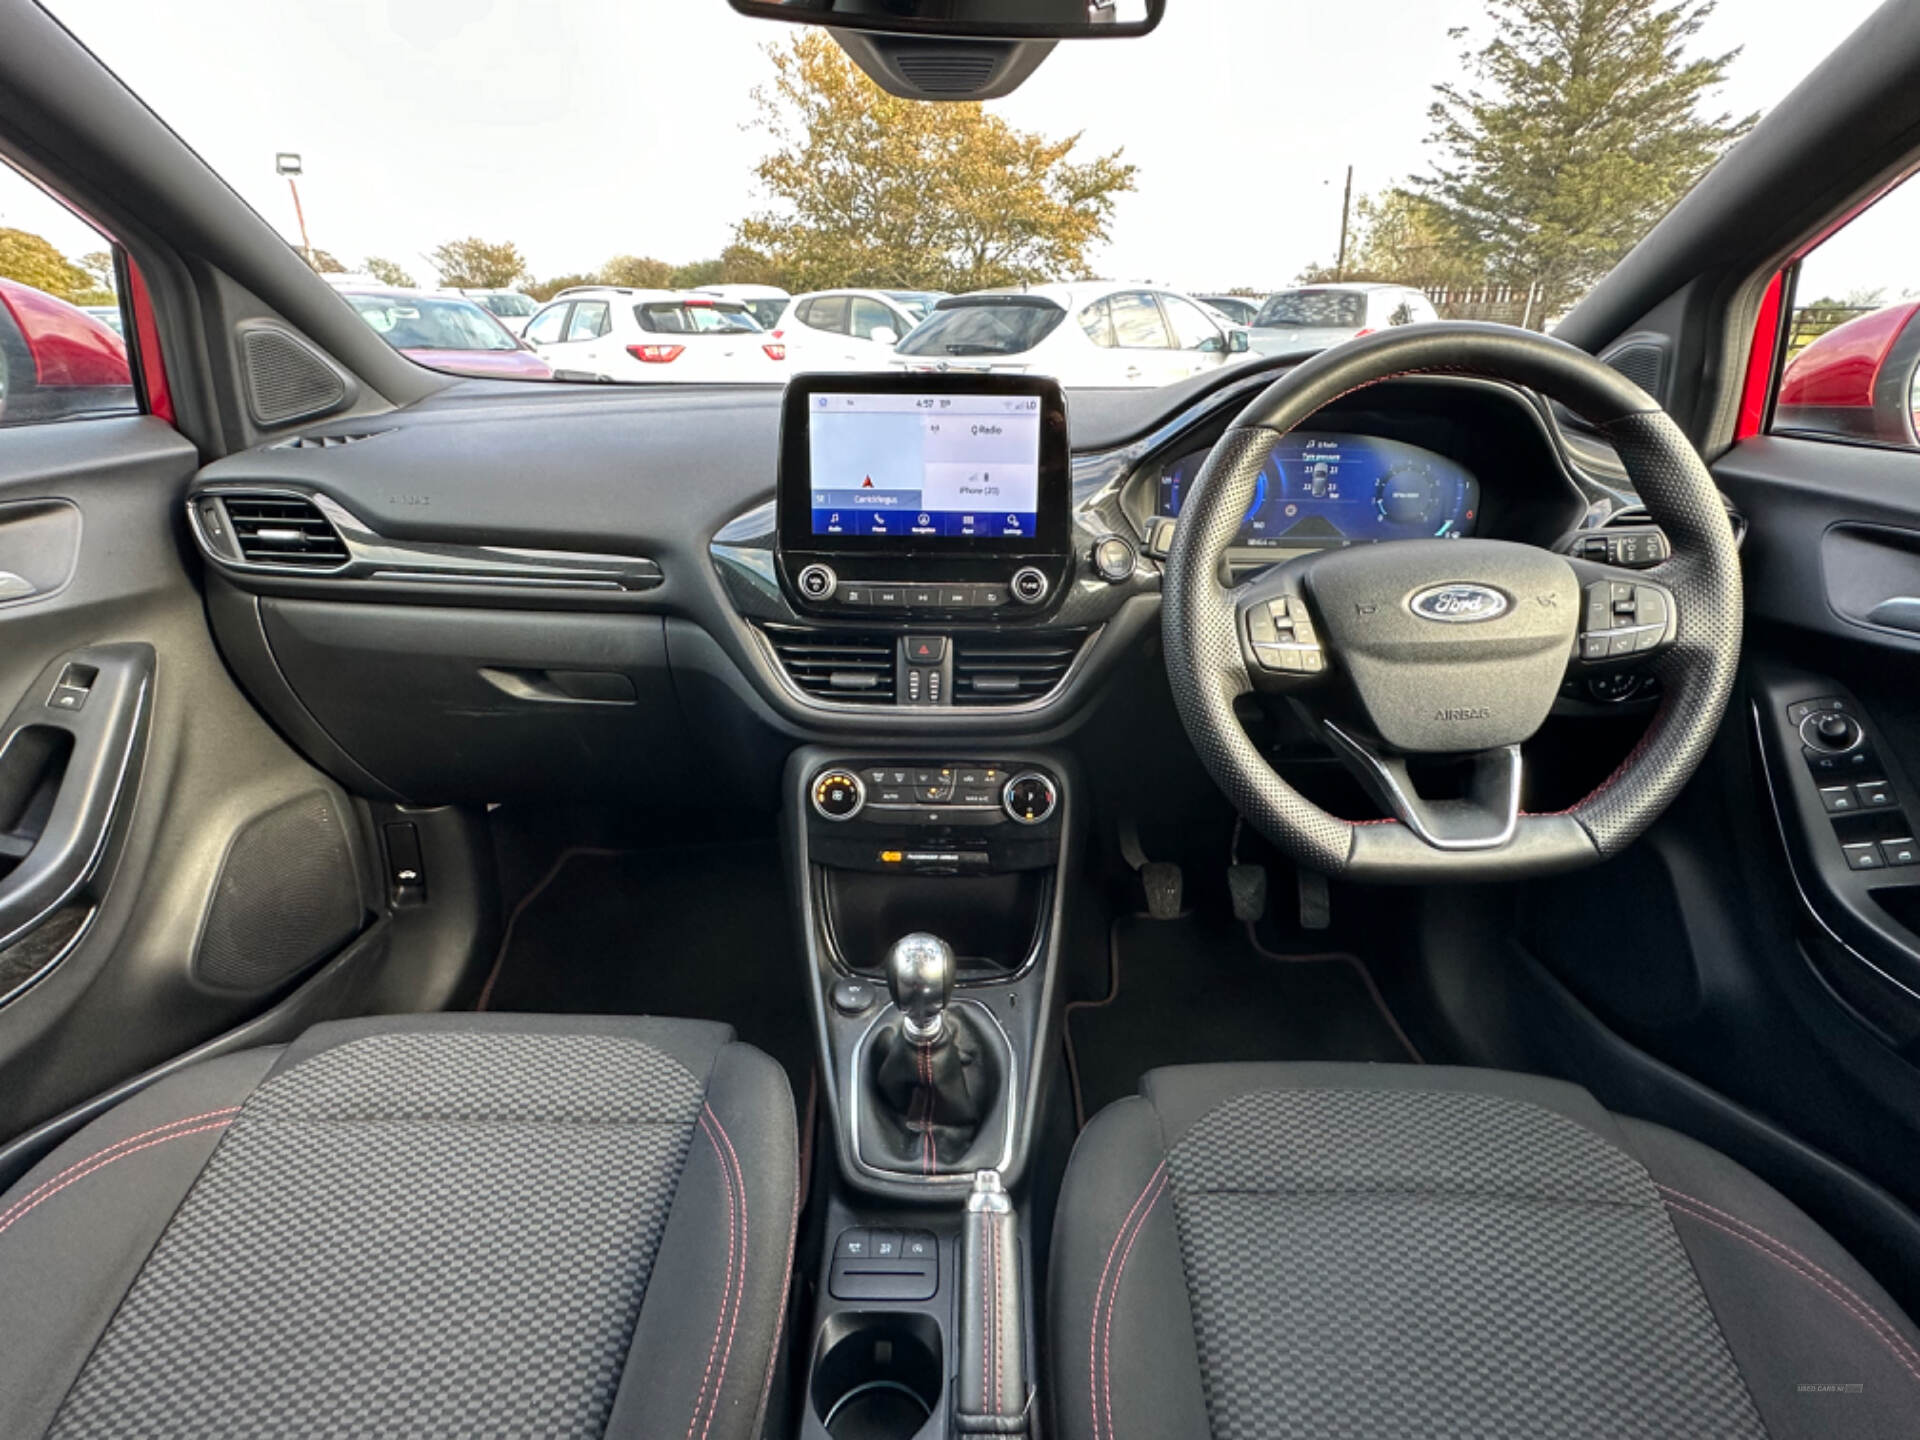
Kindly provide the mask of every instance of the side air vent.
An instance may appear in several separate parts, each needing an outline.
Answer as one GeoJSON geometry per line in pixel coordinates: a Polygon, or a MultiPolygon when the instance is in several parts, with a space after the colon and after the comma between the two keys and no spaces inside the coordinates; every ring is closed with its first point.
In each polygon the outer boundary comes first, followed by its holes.
{"type": "Polygon", "coordinates": [[[998,635],[992,636],[955,636],[953,703],[957,706],[1013,705],[1040,699],[1058,687],[1078,655],[1083,636],[1075,634],[1055,637],[998,635]]]}
{"type": "Polygon", "coordinates": [[[354,444],[388,432],[384,430],[369,431],[341,434],[303,435],[278,443],[270,448],[288,450],[331,450],[354,444]]]}
{"type": "Polygon", "coordinates": [[[341,406],[348,398],[347,383],[322,355],[304,341],[284,331],[271,328],[251,328],[242,333],[242,347],[250,408],[255,420],[262,425],[275,425],[325,414],[341,406]]]}
{"type": "Polygon", "coordinates": [[[786,632],[769,630],[768,635],[787,673],[802,690],[823,700],[848,703],[890,705],[895,699],[895,644],[891,636],[826,632],[786,632]]]}
{"type": "Polygon", "coordinates": [[[311,501],[296,496],[227,495],[221,497],[236,542],[246,562],[322,570],[335,569],[345,564],[350,556],[342,539],[311,501]]]}

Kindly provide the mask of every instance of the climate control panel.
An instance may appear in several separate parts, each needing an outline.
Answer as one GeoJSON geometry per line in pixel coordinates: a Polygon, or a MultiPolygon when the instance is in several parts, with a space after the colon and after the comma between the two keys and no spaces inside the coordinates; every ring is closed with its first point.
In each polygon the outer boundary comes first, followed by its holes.
{"type": "Polygon", "coordinates": [[[987,759],[888,759],[857,757],[827,763],[812,771],[805,792],[810,812],[810,843],[816,856],[836,865],[879,870],[962,874],[1030,868],[1050,861],[1057,847],[1064,796],[1062,777],[1044,766],[987,759]]]}

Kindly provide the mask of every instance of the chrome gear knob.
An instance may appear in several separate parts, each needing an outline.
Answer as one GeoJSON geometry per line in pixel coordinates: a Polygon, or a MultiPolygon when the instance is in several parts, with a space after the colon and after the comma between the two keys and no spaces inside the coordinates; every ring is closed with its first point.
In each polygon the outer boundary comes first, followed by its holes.
{"type": "Polygon", "coordinates": [[[892,999],[901,1012],[905,1034],[909,1040],[922,1045],[936,1043],[945,1034],[944,1013],[951,998],[956,962],[953,948],[939,937],[921,931],[903,936],[893,944],[886,957],[887,980],[892,999]]]}

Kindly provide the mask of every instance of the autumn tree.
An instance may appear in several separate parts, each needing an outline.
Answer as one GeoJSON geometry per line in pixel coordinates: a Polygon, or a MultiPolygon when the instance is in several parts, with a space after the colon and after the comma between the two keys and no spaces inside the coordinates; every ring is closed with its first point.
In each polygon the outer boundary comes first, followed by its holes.
{"type": "Polygon", "coordinates": [[[674,268],[665,261],[656,258],[622,255],[609,260],[601,269],[598,276],[600,283],[641,288],[668,288],[674,268]]]}
{"type": "Polygon", "coordinates": [[[599,274],[573,273],[530,282],[526,286],[527,293],[540,302],[544,303],[563,290],[606,283],[599,274]]]}
{"type": "Polygon", "coordinates": [[[1492,37],[1477,45],[1466,28],[1451,32],[1463,45],[1464,82],[1439,85],[1431,112],[1432,172],[1414,179],[1412,192],[1431,205],[1428,217],[1455,243],[1460,262],[1478,262],[1488,277],[1508,284],[1539,287],[1541,314],[1560,312],[1610,269],[1754,121],[1701,112],[1739,52],[1693,57],[1688,49],[1715,8],[1714,0],[1486,0],[1492,37]]]}
{"type": "Polygon", "coordinates": [[[691,262],[674,268],[669,276],[669,283],[673,288],[690,289],[721,283],[725,270],[723,259],[717,258],[691,262]]]}
{"type": "Polygon", "coordinates": [[[510,242],[490,242],[474,236],[442,243],[426,256],[437,272],[443,285],[466,288],[509,288],[526,275],[527,267],[516,245],[510,242]]]}
{"type": "Polygon", "coordinates": [[[742,244],[731,244],[723,250],[720,258],[721,270],[720,283],[772,285],[786,288],[786,278],[775,261],[763,252],[742,244]]]}
{"type": "Polygon", "coordinates": [[[297,251],[316,273],[325,274],[347,274],[345,265],[329,252],[316,247],[306,251],[297,251]]]}
{"type": "Polygon", "coordinates": [[[79,257],[78,264],[92,279],[97,290],[110,291],[116,289],[114,258],[111,251],[91,251],[79,257]]]}
{"type": "Polygon", "coordinates": [[[413,276],[396,262],[382,257],[370,256],[364,262],[363,269],[381,283],[399,288],[417,288],[417,283],[413,276]]]}
{"type": "Polygon", "coordinates": [[[14,280],[75,304],[112,303],[112,293],[103,289],[85,269],[69,260],[50,242],[34,233],[12,228],[0,228],[0,278],[14,280]]]}
{"type": "Polygon", "coordinates": [[[1472,237],[1458,233],[1446,212],[1430,199],[1401,187],[1391,187],[1377,195],[1362,197],[1355,206],[1351,241],[1345,266],[1316,264],[1301,272],[1297,284],[1318,284],[1343,280],[1397,283],[1424,290],[1467,287],[1487,280],[1487,264],[1483,249],[1472,237]]]}
{"type": "Polygon", "coordinates": [[[760,119],[776,147],[755,169],[772,205],[738,225],[735,243],[767,255],[791,289],[878,285],[961,291],[1082,274],[1095,247],[1105,240],[1117,196],[1135,189],[1136,167],[1123,161],[1121,151],[1082,157],[1080,133],[1058,139],[1016,129],[975,103],[932,104],[891,97],[869,80],[824,31],[803,31],[787,44],[770,48],[774,79],[754,92],[760,119]]]}

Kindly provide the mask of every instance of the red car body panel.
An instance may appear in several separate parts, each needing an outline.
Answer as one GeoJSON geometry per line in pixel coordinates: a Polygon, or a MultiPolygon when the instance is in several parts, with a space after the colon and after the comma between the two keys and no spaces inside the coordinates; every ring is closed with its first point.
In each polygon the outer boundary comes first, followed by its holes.
{"type": "Polygon", "coordinates": [[[497,351],[406,348],[400,352],[419,363],[432,369],[482,378],[552,379],[552,369],[546,362],[530,352],[518,349],[497,351]]]}
{"type": "Polygon", "coordinates": [[[4,304],[25,341],[34,361],[36,383],[42,387],[127,387],[133,384],[125,343],[111,329],[73,305],[17,281],[0,279],[0,304],[4,304]]]}
{"type": "Polygon", "coordinates": [[[1875,383],[1893,345],[1920,308],[1920,301],[1886,307],[1836,327],[1796,356],[1785,368],[1778,403],[1783,406],[1871,407],[1875,383]]]}

